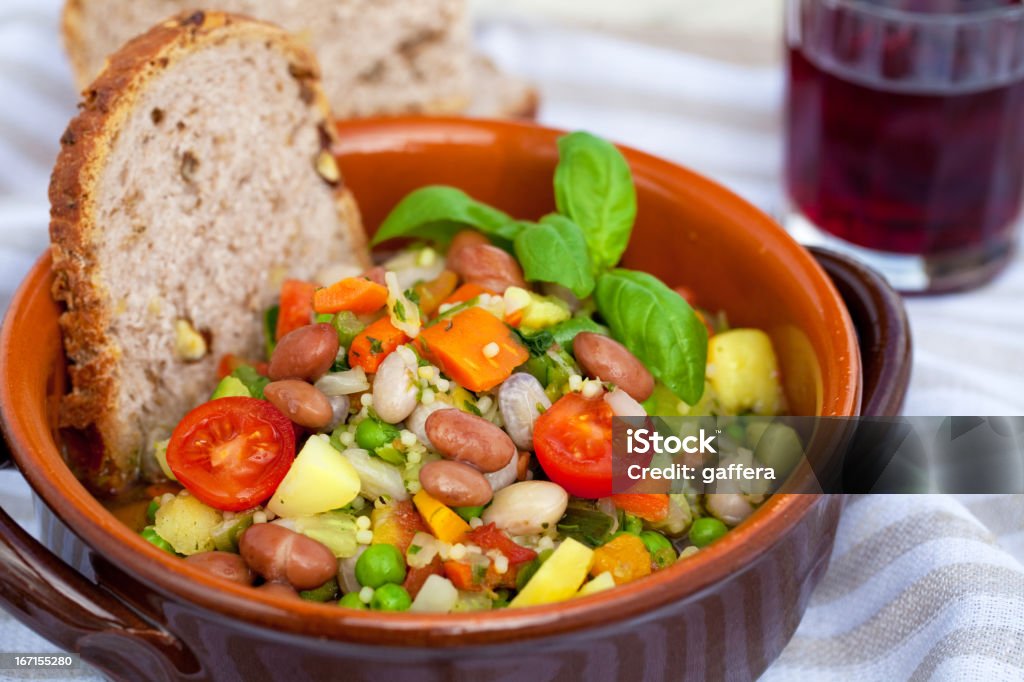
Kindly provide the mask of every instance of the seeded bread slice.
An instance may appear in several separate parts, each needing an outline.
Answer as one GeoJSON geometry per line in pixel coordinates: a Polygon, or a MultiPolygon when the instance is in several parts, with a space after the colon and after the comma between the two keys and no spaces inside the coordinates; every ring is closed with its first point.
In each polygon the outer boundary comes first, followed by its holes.
{"type": "MultiPolygon", "coordinates": [[[[469,113],[489,117],[515,117],[533,113],[537,95],[531,87],[490,67],[483,69],[472,51],[466,0],[239,0],[218,0],[214,5],[219,9],[254,16],[280,25],[302,37],[314,48],[324,68],[324,87],[336,118],[422,113],[432,115],[469,113]]],[[[62,22],[65,45],[78,83],[83,87],[99,71],[107,55],[127,40],[171,14],[197,7],[195,0],[66,0],[62,22]]]]}
{"type": "Polygon", "coordinates": [[[101,447],[73,462],[97,489],[114,492],[131,483],[155,440],[167,437],[184,412],[210,395],[218,359],[229,353],[258,359],[261,347],[260,312],[273,303],[285,277],[312,279],[318,268],[338,263],[366,266],[368,255],[356,205],[327,150],[335,138],[314,55],[290,35],[270,24],[218,12],[197,12],[164,22],[119,49],[84,95],[80,113],[64,133],[50,186],[54,297],[67,306],[61,320],[73,389],[62,403],[61,423],[101,447]]]}

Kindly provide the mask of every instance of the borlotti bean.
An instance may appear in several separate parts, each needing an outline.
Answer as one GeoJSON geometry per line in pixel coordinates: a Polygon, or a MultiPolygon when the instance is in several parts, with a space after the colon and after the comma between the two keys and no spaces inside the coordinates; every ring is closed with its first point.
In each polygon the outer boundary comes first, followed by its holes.
{"type": "Polygon", "coordinates": [[[577,361],[589,376],[613,383],[638,401],[646,400],[654,390],[654,379],[649,370],[622,344],[606,336],[591,332],[582,332],[576,336],[573,342],[573,349],[577,361]]]}
{"type": "Polygon", "coordinates": [[[425,421],[425,429],[429,439],[433,445],[443,457],[473,465],[481,471],[487,473],[496,471],[504,467],[516,455],[517,451],[514,443],[508,435],[498,427],[482,418],[453,408],[433,412],[425,421]]]}
{"type": "Polygon", "coordinates": [[[335,360],[339,347],[338,333],[329,324],[321,323],[308,325],[294,330],[281,338],[278,342],[271,357],[268,369],[268,375],[272,380],[295,379],[315,381],[328,372],[335,360]]]}

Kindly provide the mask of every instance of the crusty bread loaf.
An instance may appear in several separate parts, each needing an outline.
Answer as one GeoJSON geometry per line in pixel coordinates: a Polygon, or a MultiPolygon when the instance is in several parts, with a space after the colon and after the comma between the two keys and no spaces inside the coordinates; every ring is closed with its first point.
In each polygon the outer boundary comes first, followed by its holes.
{"type": "Polygon", "coordinates": [[[85,90],[81,111],[64,134],[50,185],[54,296],[67,306],[61,320],[73,389],[62,404],[61,423],[100,440],[102,456],[77,465],[96,488],[114,491],[131,482],[139,468],[139,456],[171,430],[186,411],[210,395],[218,359],[227,352],[256,359],[261,351],[260,311],[274,302],[284,277],[310,278],[327,263],[368,263],[358,211],[326,149],[335,141],[315,59],[309,50],[274,25],[218,12],[196,12],[163,22],[117,51],[94,83],[85,90]]]}
{"type": "MultiPolygon", "coordinates": [[[[221,0],[210,5],[222,10],[246,14],[279,24],[308,40],[317,53],[324,70],[324,86],[336,118],[418,113],[429,114],[459,114],[473,106],[473,114],[485,116],[517,116],[530,111],[536,97],[531,87],[491,69],[474,69],[465,0],[221,0]]],[[[202,5],[194,0],[67,0],[62,21],[65,43],[78,82],[84,86],[101,67],[107,54],[135,35],[169,15],[202,5]]]]}

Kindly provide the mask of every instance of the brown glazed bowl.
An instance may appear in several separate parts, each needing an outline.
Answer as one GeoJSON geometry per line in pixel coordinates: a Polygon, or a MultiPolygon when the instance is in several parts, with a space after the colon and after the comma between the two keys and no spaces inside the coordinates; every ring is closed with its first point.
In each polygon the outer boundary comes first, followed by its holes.
{"type": "MultiPolygon", "coordinates": [[[[811,592],[827,565],[842,503],[841,496],[775,495],[738,529],[694,557],[643,580],[586,598],[536,608],[456,615],[382,614],[286,600],[212,578],[145,542],[95,500],[64,465],[54,432],[56,402],[64,389],[64,359],[57,323],[58,309],[50,297],[50,259],[44,255],[16,294],[0,335],[0,397],[3,425],[13,458],[38,497],[43,529],[42,545],[32,540],[0,510],[0,604],[37,632],[117,679],[309,679],[332,676],[349,680],[577,680],[747,679],[756,677],[776,657],[797,626],[811,592]]],[[[734,324],[761,327],[774,336],[794,413],[855,416],[861,407],[862,377],[857,335],[841,297],[815,259],[762,213],[708,179],[652,156],[625,149],[638,185],[638,223],[624,263],[693,289],[704,307],[727,310],[734,324]]],[[[552,175],[559,132],[526,124],[452,119],[396,119],[341,124],[340,163],[371,231],[401,196],[425,184],[447,182],[520,217],[536,218],[553,209],[552,175]]]]}

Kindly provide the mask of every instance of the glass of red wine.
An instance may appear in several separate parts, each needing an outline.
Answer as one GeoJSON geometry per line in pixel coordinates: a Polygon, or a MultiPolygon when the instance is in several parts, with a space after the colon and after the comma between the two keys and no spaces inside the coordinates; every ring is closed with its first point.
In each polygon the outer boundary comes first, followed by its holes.
{"type": "Polygon", "coordinates": [[[801,241],[836,247],[874,264],[903,292],[941,292],[973,288],[990,280],[1011,259],[1024,196],[1024,3],[1020,0],[788,0],[786,22],[788,65],[785,167],[786,187],[792,210],[787,225],[801,241]]]}

